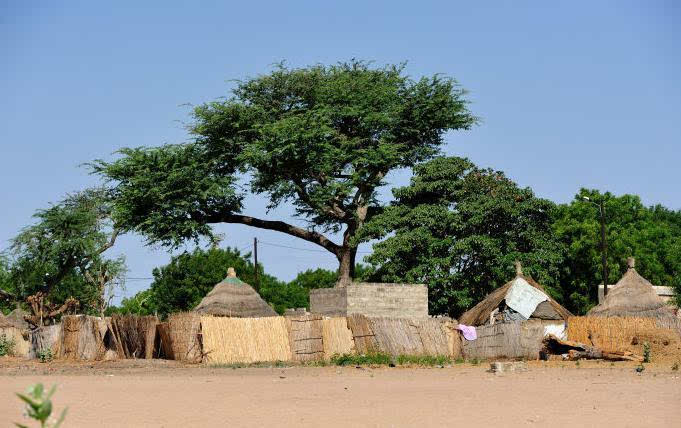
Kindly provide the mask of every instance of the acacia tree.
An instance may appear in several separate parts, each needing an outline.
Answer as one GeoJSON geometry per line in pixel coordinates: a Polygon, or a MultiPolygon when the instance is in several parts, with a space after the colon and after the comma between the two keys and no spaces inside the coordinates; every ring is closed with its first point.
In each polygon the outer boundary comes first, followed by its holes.
{"type": "Polygon", "coordinates": [[[230,98],[201,105],[194,109],[190,130],[195,138],[186,144],[153,148],[130,148],[121,150],[122,157],[112,162],[97,160],[92,165],[94,171],[113,183],[114,215],[117,224],[142,234],[150,242],[178,247],[183,241],[210,235],[210,224],[236,223],[282,232],[318,245],[335,255],[339,263],[339,285],[347,284],[353,277],[357,244],[353,238],[379,206],[376,189],[385,184],[386,173],[398,168],[409,168],[436,155],[443,144],[443,135],[449,130],[469,129],[477,121],[467,109],[464,92],[453,79],[439,75],[413,80],[404,74],[403,66],[372,67],[364,62],[353,61],[331,66],[318,65],[295,70],[280,64],[269,74],[238,82],[230,98]],[[270,208],[289,201],[295,207],[295,217],[308,222],[306,227],[280,221],[243,215],[244,190],[267,196],[270,208]],[[324,234],[341,232],[343,241],[337,243],[324,234]]]}
{"type": "Polygon", "coordinates": [[[559,297],[561,291],[556,280],[563,257],[564,250],[551,233],[551,215],[555,207],[552,202],[536,197],[530,189],[519,187],[501,172],[477,167],[467,159],[456,157],[439,157],[416,167],[410,185],[392,190],[396,200],[364,227],[361,238],[385,239],[374,245],[374,252],[367,259],[377,270],[372,274],[376,280],[427,283],[429,288],[429,308],[431,313],[457,316],[487,294],[513,277],[513,261],[523,261],[524,271],[548,287],[549,294],[559,297]]]}
{"type": "Polygon", "coordinates": [[[110,207],[106,198],[106,192],[101,189],[89,189],[69,196],[60,202],[35,214],[36,223],[23,229],[12,241],[10,252],[12,259],[8,281],[12,286],[0,295],[9,301],[18,302],[27,301],[34,313],[27,321],[37,325],[47,319],[57,316],[77,304],[89,304],[97,298],[98,288],[88,284],[86,275],[92,275],[105,263],[109,270],[122,271],[122,260],[106,261],[101,254],[113,246],[120,232],[110,221],[110,207]]]}

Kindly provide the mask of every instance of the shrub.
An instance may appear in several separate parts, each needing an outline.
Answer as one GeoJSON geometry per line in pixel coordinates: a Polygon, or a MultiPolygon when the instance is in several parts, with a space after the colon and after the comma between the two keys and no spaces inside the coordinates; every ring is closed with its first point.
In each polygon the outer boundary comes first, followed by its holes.
{"type": "Polygon", "coordinates": [[[405,365],[410,364],[424,366],[439,366],[448,365],[452,363],[451,357],[445,356],[423,356],[405,355],[401,355],[397,357],[397,365],[405,365]]]}
{"type": "Polygon", "coordinates": [[[647,342],[646,341],[643,345],[643,362],[645,363],[649,363],[651,358],[651,348],[649,343],[647,342]]]}
{"type": "Polygon", "coordinates": [[[39,359],[41,363],[51,362],[54,358],[54,354],[50,348],[44,348],[37,352],[38,359],[39,359]]]}
{"type": "Polygon", "coordinates": [[[5,334],[1,334],[3,335],[0,335],[0,356],[2,356],[13,355],[15,344],[15,342],[13,338],[7,338],[5,334]]]}
{"type": "MultiPolygon", "coordinates": [[[[58,428],[64,420],[67,410],[68,409],[64,409],[59,417],[55,422],[49,419],[52,413],[52,405],[51,398],[57,388],[54,386],[45,394],[43,384],[39,383],[29,387],[25,394],[18,393],[16,394],[26,405],[26,410],[25,415],[30,418],[40,423],[40,428],[58,428]]],[[[19,428],[29,428],[25,425],[16,423],[19,428]]]]}

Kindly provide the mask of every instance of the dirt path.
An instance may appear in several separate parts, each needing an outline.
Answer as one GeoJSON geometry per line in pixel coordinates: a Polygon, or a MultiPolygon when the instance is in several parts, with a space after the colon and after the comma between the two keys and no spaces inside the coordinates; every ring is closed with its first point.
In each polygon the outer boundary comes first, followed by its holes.
{"type": "Polygon", "coordinates": [[[486,367],[459,365],[449,368],[412,369],[396,368],[361,369],[328,367],[254,368],[229,369],[160,367],[90,366],[50,369],[34,365],[22,368],[0,367],[0,425],[7,426],[13,421],[22,421],[21,406],[13,394],[36,382],[59,385],[54,405],[58,409],[69,405],[66,427],[103,427],[274,426],[363,426],[380,427],[403,426],[578,426],[648,427],[657,426],[679,426],[681,419],[681,374],[668,368],[650,368],[639,376],[627,365],[611,367],[604,364],[578,368],[573,364],[562,367],[533,364],[529,372],[499,375],[486,372],[486,367]]]}

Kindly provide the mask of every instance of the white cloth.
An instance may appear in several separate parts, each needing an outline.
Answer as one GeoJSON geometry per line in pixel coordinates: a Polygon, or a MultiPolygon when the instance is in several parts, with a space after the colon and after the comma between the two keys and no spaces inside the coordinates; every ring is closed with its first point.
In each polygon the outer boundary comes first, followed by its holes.
{"type": "Polygon", "coordinates": [[[531,285],[521,277],[517,277],[514,281],[505,298],[506,304],[511,308],[526,318],[529,318],[539,304],[544,301],[548,300],[548,296],[536,288],[531,285]]]}
{"type": "Polygon", "coordinates": [[[563,324],[555,324],[545,325],[544,330],[544,337],[549,336],[547,335],[552,335],[562,340],[566,340],[567,338],[566,330],[566,326],[563,322],[563,324]]]}

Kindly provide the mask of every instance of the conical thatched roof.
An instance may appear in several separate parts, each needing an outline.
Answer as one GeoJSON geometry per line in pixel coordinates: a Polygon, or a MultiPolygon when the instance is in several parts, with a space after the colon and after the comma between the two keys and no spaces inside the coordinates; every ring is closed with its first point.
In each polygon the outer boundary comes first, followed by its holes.
{"type": "Polygon", "coordinates": [[[531,317],[545,319],[560,319],[567,320],[572,314],[548,295],[545,291],[544,287],[528,276],[523,275],[520,265],[517,263],[516,272],[516,277],[501,287],[498,288],[489,294],[480,302],[461,316],[458,321],[462,324],[476,326],[484,325],[489,323],[490,314],[503,302],[514,283],[519,279],[524,281],[544,294],[548,300],[541,303],[537,306],[531,317]]]}
{"type": "Polygon", "coordinates": [[[635,262],[633,258],[629,258],[627,271],[617,283],[609,290],[602,303],[594,307],[588,312],[588,316],[600,316],[609,317],[613,316],[630,317],[651,317],[660,320],[676,318],[672,310],[656,293],[651,283],[640,275],[635,269],[635,262]]]}
{"type": "Polygon", "coordinates": [[[233,268],[229,268],[227,277],[213,288],[201,301],[193,311],[203,314],[232,317],[259,317],[276,316],[277,314],[258,294],[251,286],[237,278],[233,268]]]}

